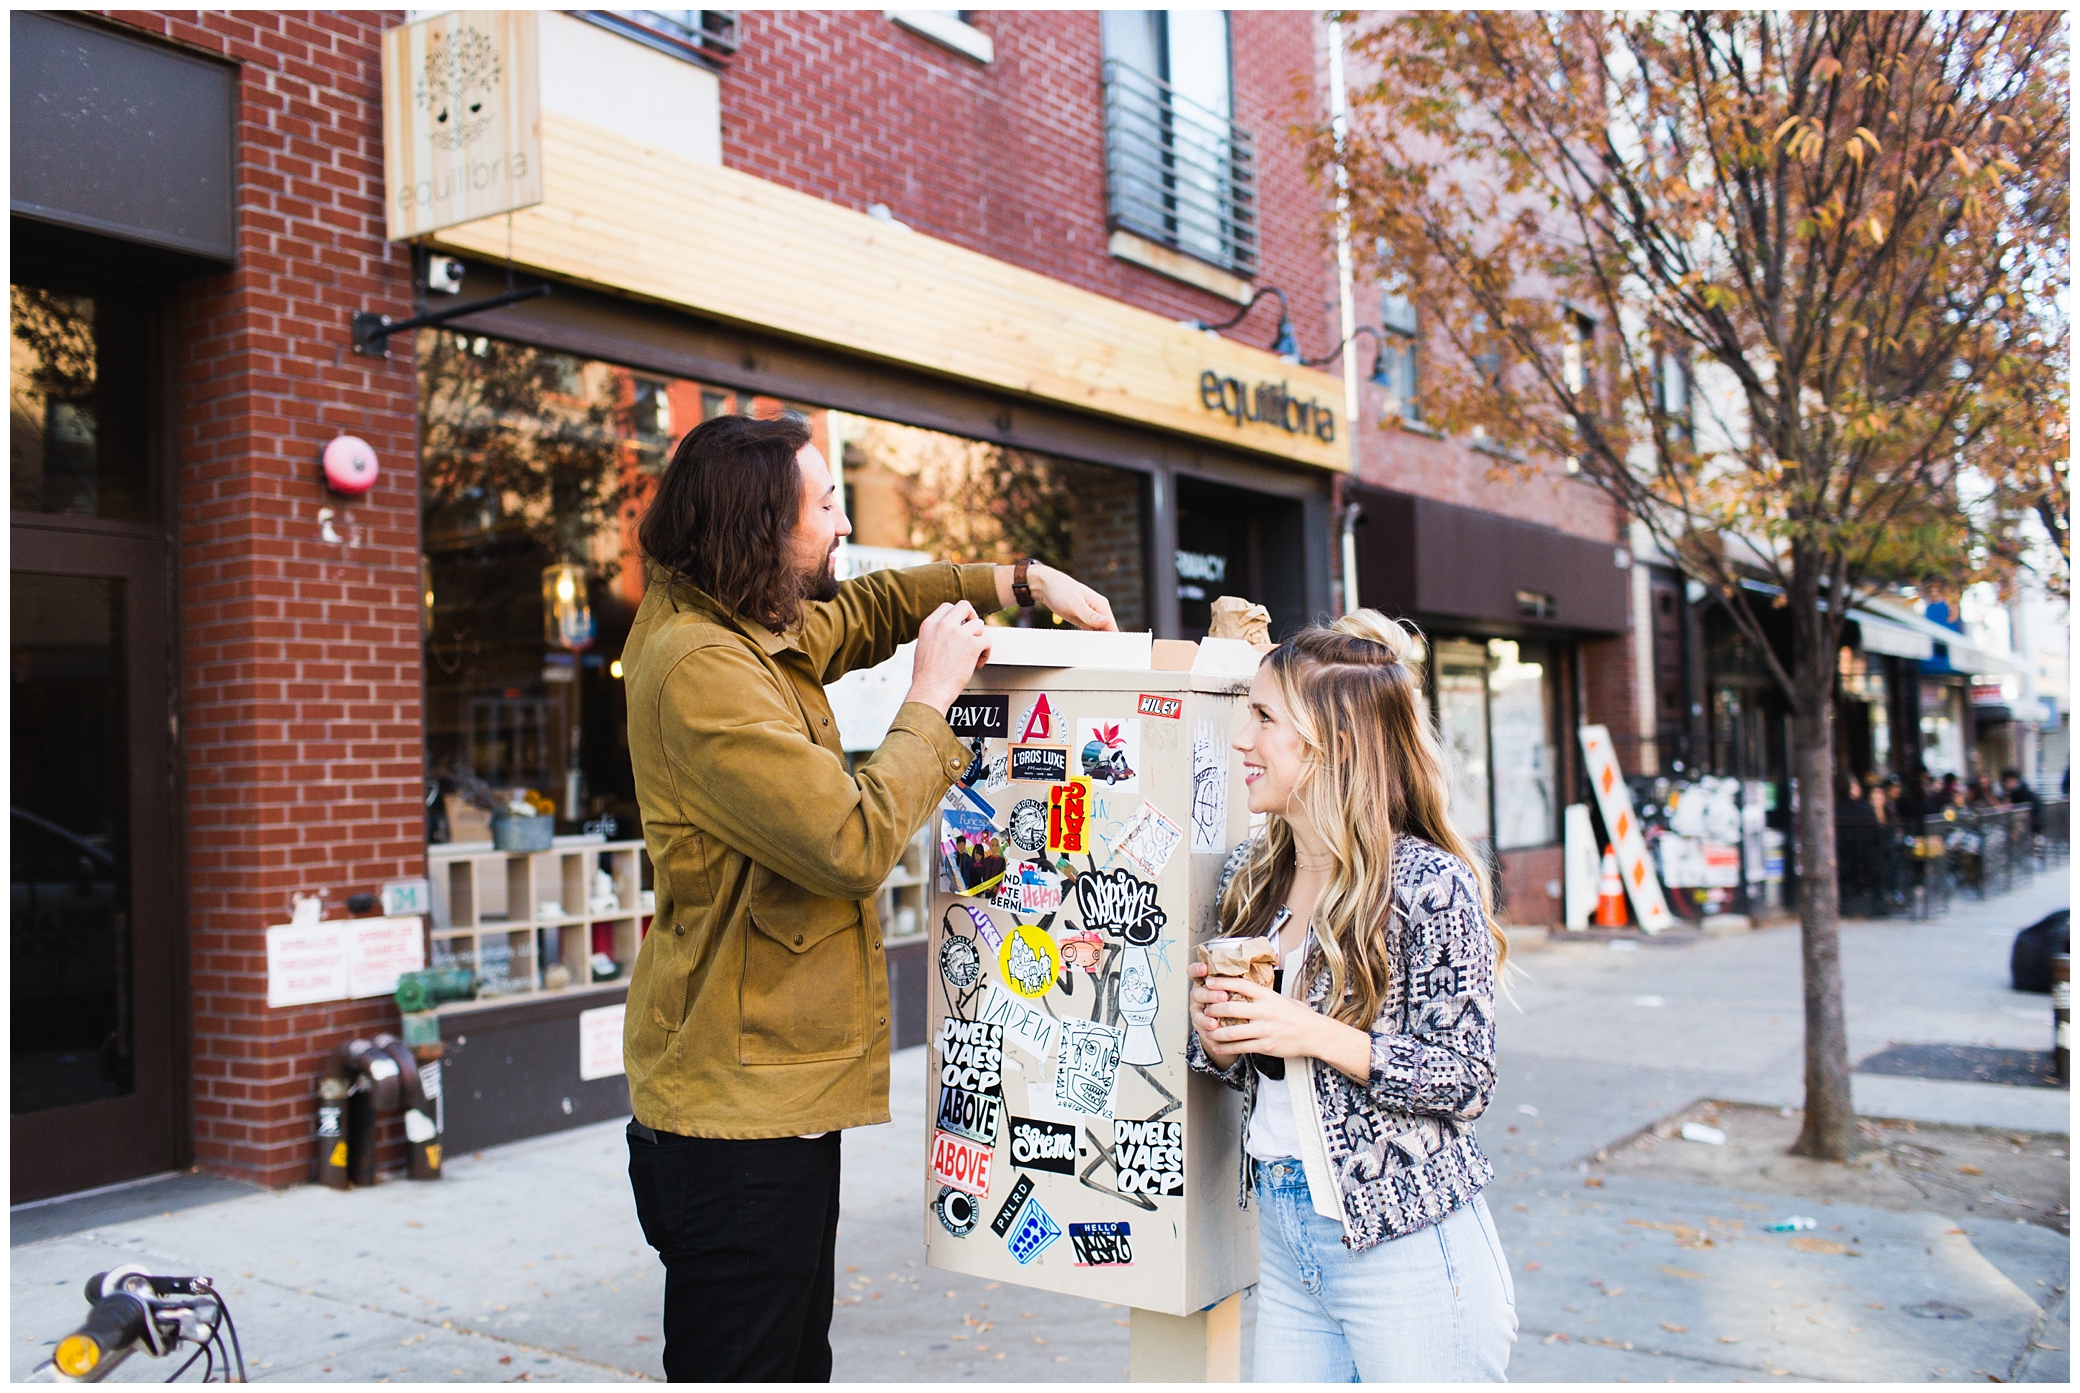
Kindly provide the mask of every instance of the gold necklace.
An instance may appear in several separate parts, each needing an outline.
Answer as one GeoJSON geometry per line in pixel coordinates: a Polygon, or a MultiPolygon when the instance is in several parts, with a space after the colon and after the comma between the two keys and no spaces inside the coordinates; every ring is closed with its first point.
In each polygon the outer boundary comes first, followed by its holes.
{"type": "Polygon", "coordinates": [[[1296,854],[1295,863],[1295,869],[1303,871],[1317,871],[1327,869],[1334,865],[1334,857],[1310,864],[1300,860],[1296,854]]]}

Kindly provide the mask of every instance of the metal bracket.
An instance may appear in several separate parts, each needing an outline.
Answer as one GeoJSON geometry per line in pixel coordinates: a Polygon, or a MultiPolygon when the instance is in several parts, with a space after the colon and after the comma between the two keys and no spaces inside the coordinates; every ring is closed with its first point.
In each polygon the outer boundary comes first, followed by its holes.
{"type": "Polygon", "coordinates": [[[354,312],[351,321],[353,351],[364,356],[388,358],[388,338],[395,333],[439,325],[460,317],[551,294],[553,287],[547,283],[482,300],[449,307],[400,320],[370,312],[354,312]]]}

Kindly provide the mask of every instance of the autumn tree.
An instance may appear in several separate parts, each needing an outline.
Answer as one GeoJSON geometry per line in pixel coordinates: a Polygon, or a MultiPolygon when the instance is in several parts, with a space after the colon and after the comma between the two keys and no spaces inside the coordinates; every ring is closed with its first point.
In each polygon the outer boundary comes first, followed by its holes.
{"type": "Polygon", "coordinates": [[[2068,181],[2067,43],[2063,13],[1408,12],[1385,19],[1348,15],[1352,77],[1348,129],[1313,132],[1313,165],[1326,186],[1346,178],[1351,230],[1427,314],[1425,408],[1431,424],[1476,440],[1500,461],[1562,460],[1623,505],[1689,573],[1710,585],[1786,695],[1793,721],[1806,1027],[1806,1120],[1795,1151],[1840,1160],[1856,1146],[1841,998],[1833,796],[1835,660],[1855,604],[1881,588],[1911,582],[1946,593],[1978,580],[2006,580],[2034,545],[2061,590],[2066,563],[2068,181]],[[1788,610],[1789,662],[1770,643],[1761,606],[1788,610]]]}

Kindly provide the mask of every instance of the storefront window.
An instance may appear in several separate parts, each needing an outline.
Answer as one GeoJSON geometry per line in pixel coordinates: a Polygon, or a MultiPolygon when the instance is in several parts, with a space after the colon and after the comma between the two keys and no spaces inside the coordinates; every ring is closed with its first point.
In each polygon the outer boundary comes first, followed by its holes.
{"type": "Polygon", "coordinates": [[[152,478],[149,422],[138,404],[147,400],[152,317],[148,303],[133,290],[16,282],[10,285],[11,334],[10,451],[13,511],[146,522],[157,517],[152,478]]]}
{"type": "Polygon", "coordinates": [[[1492,836],[1487,699],[1488,656],[1484,646],[1474,642],[1450,639],[1436,644],[1436,695],[1439,730],[1445,744],[1451,782],[1451,816],[1461,835],[1473,842],[1489,843],[1492,836]]]}
{"type": "Polygon", "coordinates": [[[1496,841],[1500,850],[1548,844],[1555,840],[1556,812],[1554,761],[1551,740],[1552,723],[1547,676],[1551,667],[1544,645],[1491,639],[1488,644],[1491,667],[1488,680],[1494,773],[1496,841]]]}

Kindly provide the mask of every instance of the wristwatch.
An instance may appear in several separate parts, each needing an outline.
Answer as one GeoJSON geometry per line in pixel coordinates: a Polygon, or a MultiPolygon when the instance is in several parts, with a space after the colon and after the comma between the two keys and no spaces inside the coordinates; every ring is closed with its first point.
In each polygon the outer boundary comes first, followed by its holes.
{"type": "Polygon", "coordinates": [[[1021,558],[1013,566],[1012,591],[1015,603],[1020,607],[1033,607],[1036,603],[1028,582],[1028,571],[1031,564],[1031,558],[1021,558]]]}

